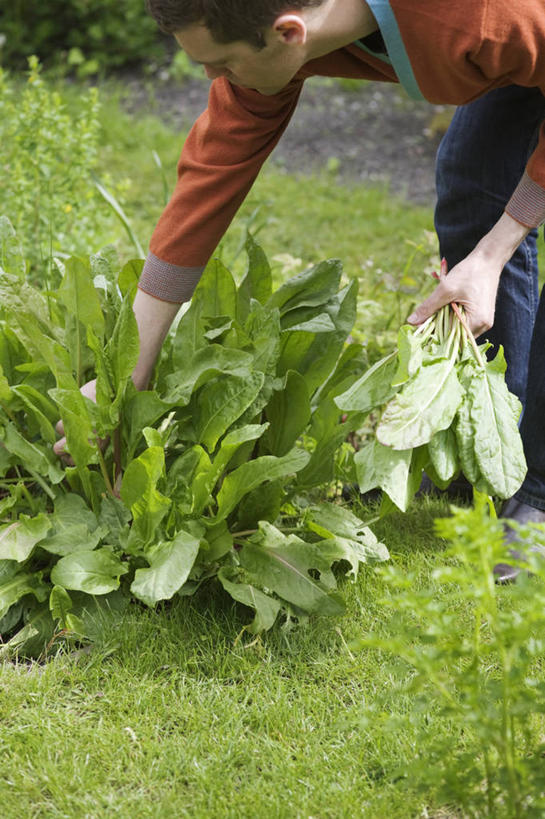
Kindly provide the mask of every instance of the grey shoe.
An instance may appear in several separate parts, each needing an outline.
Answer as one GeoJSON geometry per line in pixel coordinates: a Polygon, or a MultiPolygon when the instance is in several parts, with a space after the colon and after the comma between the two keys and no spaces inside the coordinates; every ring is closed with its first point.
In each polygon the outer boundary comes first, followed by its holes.
{"type": "MultiPolygon", "coordinates": [[[[545,523],[545,511],[536,508],[519,501],[512,497],[504,505],[501,512],[501,518],[506,520],[504,525],[506,546],[518,544],[518,534],[509,524],[509,520],[513,520],[522,525],[529,523],[545,523]]],[[[493,571],[496,583],[507,583],[514,582],[522,570],[505,562],[494,565],[493,571]]],[[[520,548],[509,548],[509,554],[516,560],[524,559],[526,553],[520,548]]],[[[539,553],[545,557],[545,549],[537,544],[527,548],[527,552],[539,553]]]]}

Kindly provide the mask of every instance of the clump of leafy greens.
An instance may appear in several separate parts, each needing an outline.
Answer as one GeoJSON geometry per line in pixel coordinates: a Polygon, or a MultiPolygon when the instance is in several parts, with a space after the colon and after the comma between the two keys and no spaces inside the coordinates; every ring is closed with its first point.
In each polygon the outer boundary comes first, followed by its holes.
{"type": "Polygon", "coordinates": [[[175,332],[166,341],[153,389],[137,392],[130,378],[140,350],[132,302],[142,262],[130,262],[118,273],[110,253],[58,262],[58,286],[44,293],[26,282],[15,239],[4,220],[0,290],[0,629],[5,651],[37,655],[60,634],[85,638],[91,627],[90,613],[96,605],[120,606],[133,597],[147,605],[194,593],[204,582],[216,578],[233,598],[254,610],[251,633],[270,628],[281,617],[287,622],[314,614],[340,615],[345,607],[332,569],[338,566],[355,578],[361,563],[388,558],[387,550],[360,519],[339,505],[323,501],[324,489],[335,477],[335,455],[352,428],[340,418],[333,398],[362,373],[366,361],[360,344],[345,345],[356,315],[356,281],[340,288],[341,264],[335,260],[324,262],[291,279],[273,293],[271,271],[262,250],[248,238],[249,268],[239,287],[221,262],[212,260],[175,332]],[[62,464],[52,453],[57,418],[62,419],[73,465],[62,464]],[[96,404],[81,395],[80,386],[96,375],[96,404]],[[104,452],[99,440],[109,440],[104,452]]]}
{"type": "Polygon", "coordinates": [[[399,330],[397,350],[380,360],[334,400],[343,411],[378,415],[376,434],[355,453],[354,459],[360,493],[380,487],[394,505],[404,512],[420,485],[423,471],[442,490],[462,472],[478,491],[503,499],[511,497],[519,488],[526,473],[526,464],[517,423],[521,409],[519,399],[509,392],[505,382],[506,361],[501,347],[492,361],[487,360],[485,354],[490,344],[477,345],[457,304],[443,308],[419,327],[404,326],[399,330]]]}

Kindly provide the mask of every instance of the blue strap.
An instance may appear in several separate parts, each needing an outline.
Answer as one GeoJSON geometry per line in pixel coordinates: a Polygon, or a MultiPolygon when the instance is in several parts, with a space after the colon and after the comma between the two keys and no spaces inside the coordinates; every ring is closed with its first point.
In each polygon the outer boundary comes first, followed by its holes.
{"type": "MultiPolygon", "coordinates": [[[[366,0],[378,24],[385,43],[388,55],[400,83],[412,99],[421,100],[425,99],[418,86],[403,42],[395,16],[388,0],[366,0]]],[[[367,50],[361,43],[355,42],[354,44],[367,50]]]]}

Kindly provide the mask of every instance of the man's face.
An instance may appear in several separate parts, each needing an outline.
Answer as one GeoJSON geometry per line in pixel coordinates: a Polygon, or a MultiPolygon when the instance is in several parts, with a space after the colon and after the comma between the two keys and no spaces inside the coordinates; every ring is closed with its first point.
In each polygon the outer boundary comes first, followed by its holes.
{"type": "Polygon", "coordinates": [[[272,95],[279,92],[294,76],[305,61],[301,47],[285,44],[279,37],[275,37],[272,29],[265,34],[267,44],[263,49],[257,50],[247,42],[240,41],[224,44],[215,41],[207,28],[200,24],[195,24],[176,33],[175,38],[180,46],[192,60],[203,65],[206,75],[211,79],[222,76],[226,77],[232,84],[257,90],[264,95],[272,95]]]}

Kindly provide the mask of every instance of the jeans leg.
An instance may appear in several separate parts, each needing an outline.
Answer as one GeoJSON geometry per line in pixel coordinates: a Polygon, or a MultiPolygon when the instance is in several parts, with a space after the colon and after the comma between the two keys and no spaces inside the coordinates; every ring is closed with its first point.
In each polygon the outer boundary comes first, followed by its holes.
{"type": "MultiPolygon", "coordinates": [[[[441,255],[446,257],[450,269],[468,254],[497,221],[523,173],[529,155],[535,146],[539,126],[545,117],[545,99],[539,90],[512,86],[490,92],[481,99],[457,109],[452,122],[439,148],[437,159],[437,202],[435,220],[441,255]]],[[[536,231],[532,231],[522,243],[504,269],[499,286],[494,326],[479,341],[488,340],[494,345],[489,354],[494,355],[498,345],[503,345],[507,362],[506,380],[510,389],[525,403],[528,365],[532,332],[538,303],[536,231]]]]}

